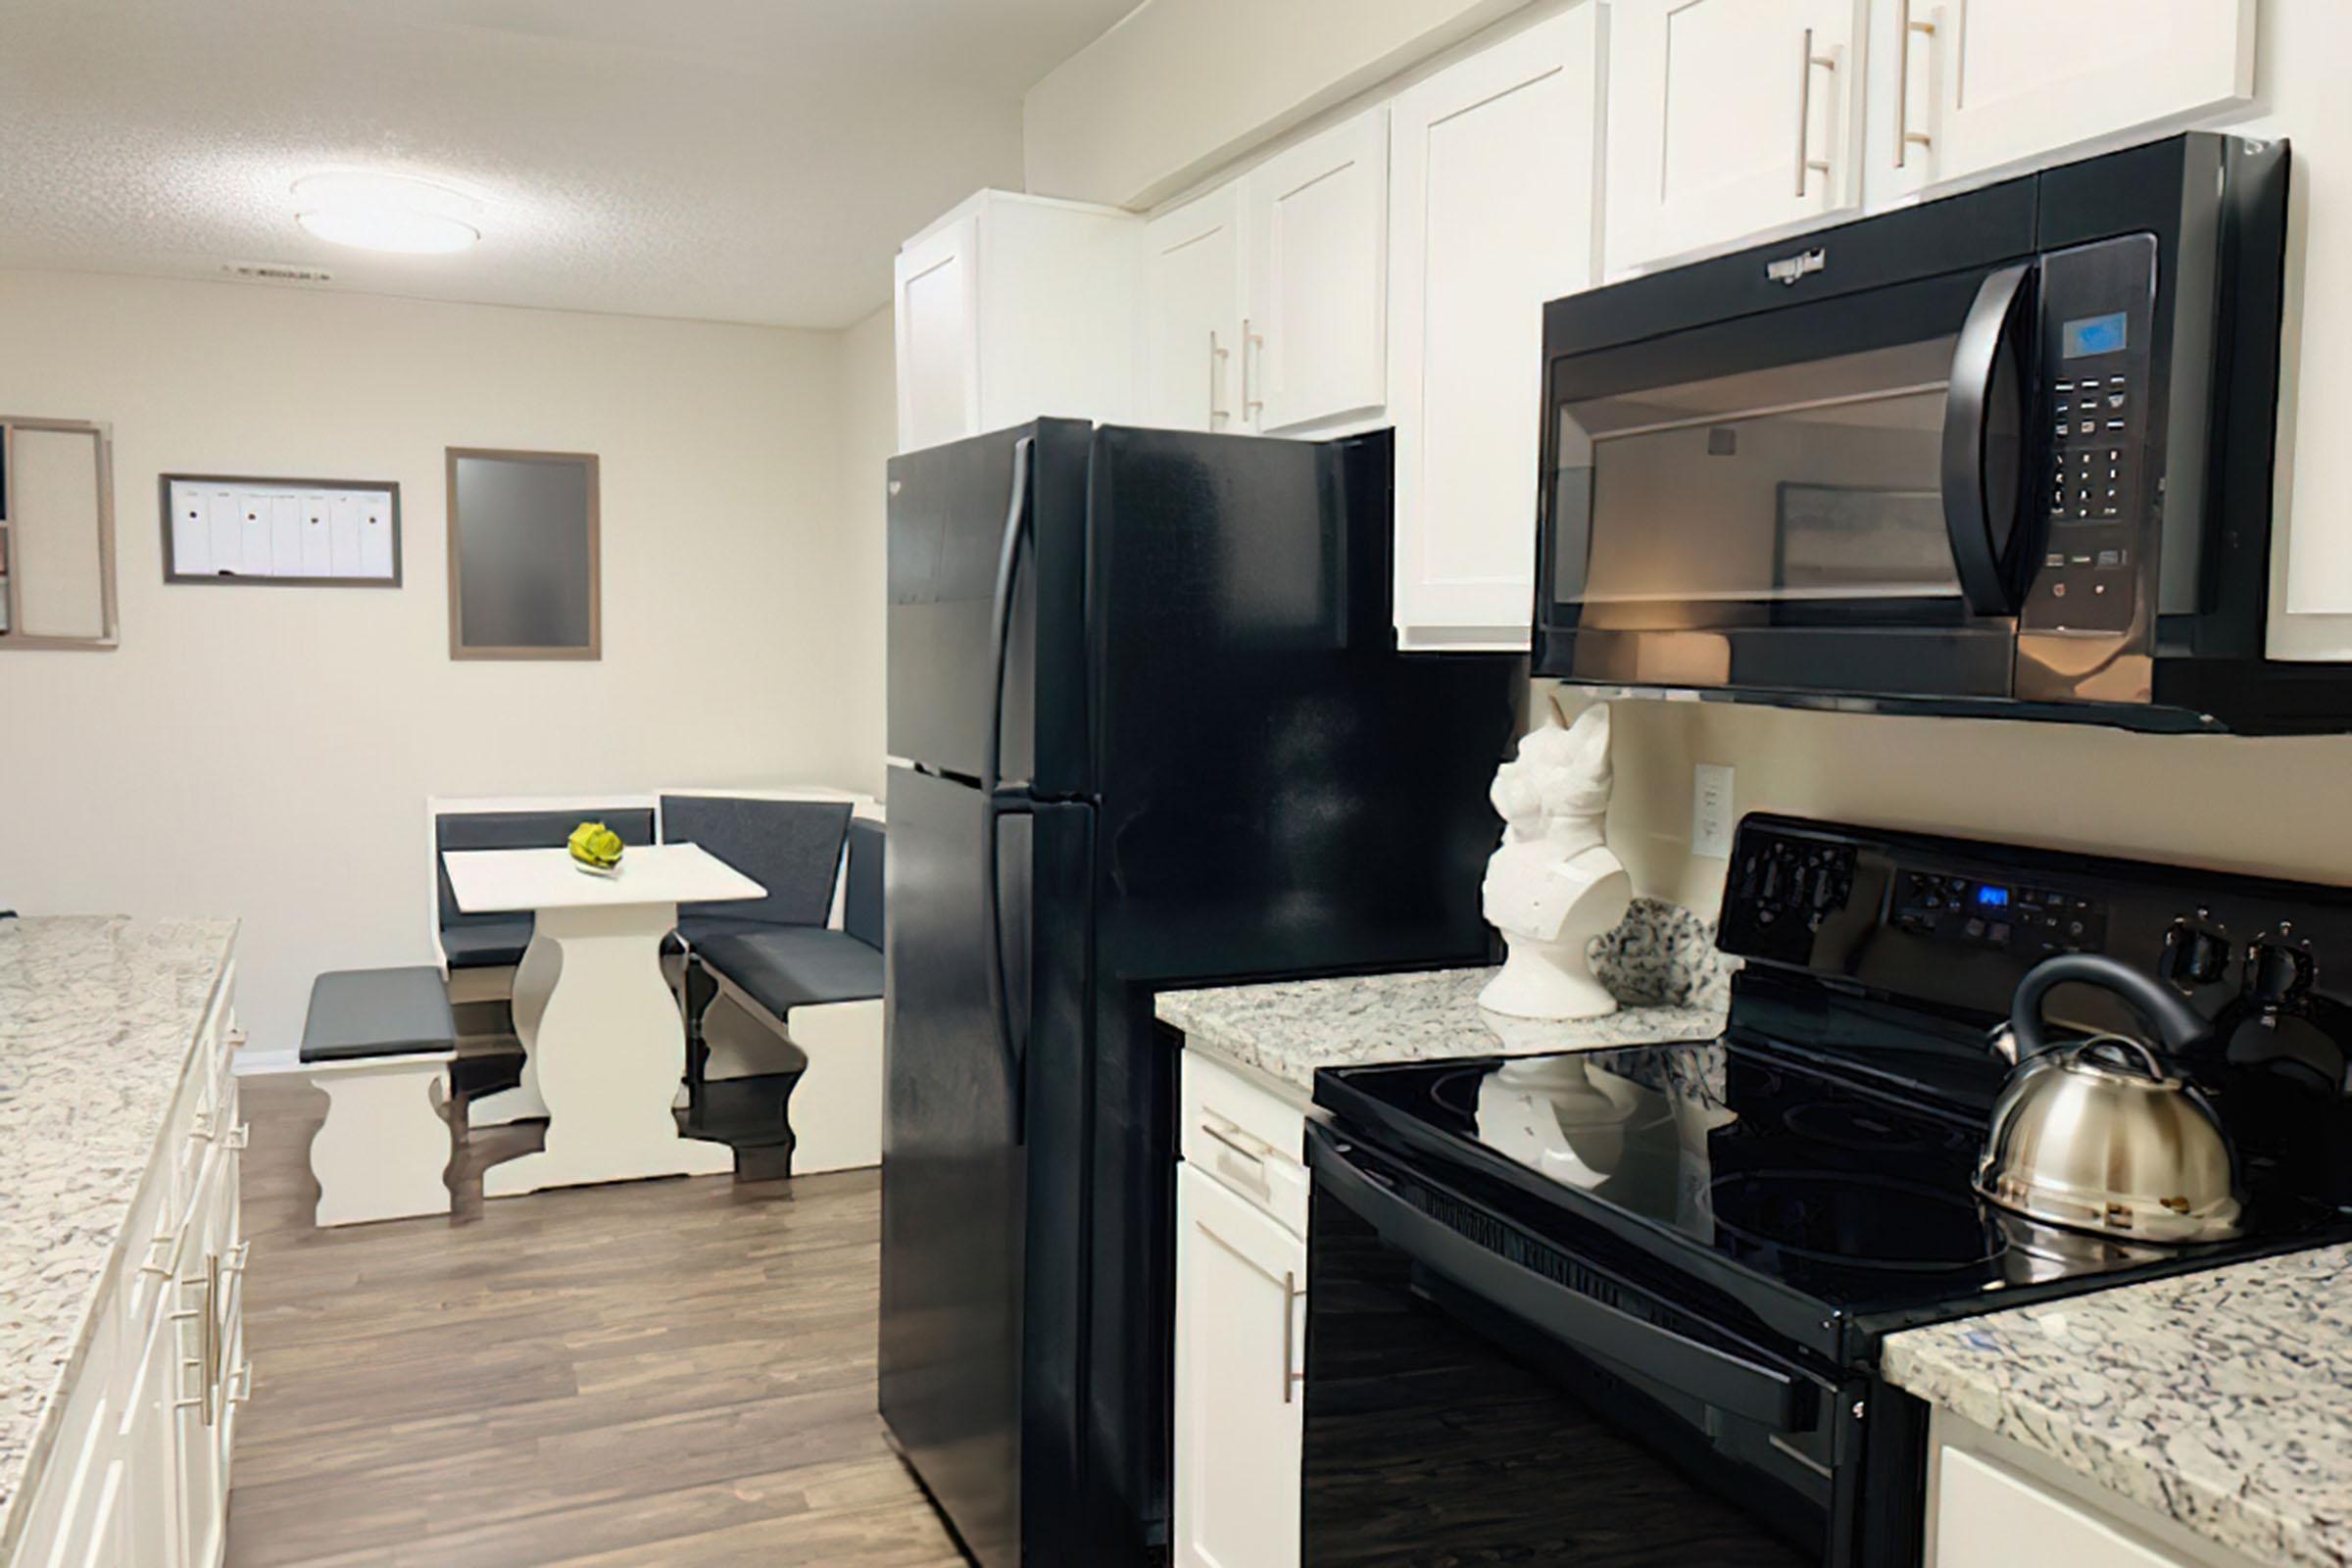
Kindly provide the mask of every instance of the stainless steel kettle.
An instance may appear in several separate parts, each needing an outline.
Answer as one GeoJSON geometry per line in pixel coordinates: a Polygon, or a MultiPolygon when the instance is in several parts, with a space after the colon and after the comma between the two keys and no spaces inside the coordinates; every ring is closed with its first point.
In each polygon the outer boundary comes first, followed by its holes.
{"type": "Polygon", "coordinates": [[[2170,1054],[2187,1052],[2207,1038],[2208,1024],[2182,999],[2142,974],[2101,955],[2075,954],[2052,956],[2028,973],[2014,997],[2009,1027],[2017,1062],[1994,1111],[1975,1185],[1987,1200],[2032,1219],[2071,1229],[2154,1243],[2180,1244],[2234,1236],[2242,1225],[2234,1156],[2225,1130],[2200,1093],[2167,1069],[2149,1045],[2121,1035],[2104,1035],[2050,1050],[2043,1041],[2041,1007],[2048,991],[2065,982],[2086,983],[2113,992],[2134,1007],[2170,1054]]]}

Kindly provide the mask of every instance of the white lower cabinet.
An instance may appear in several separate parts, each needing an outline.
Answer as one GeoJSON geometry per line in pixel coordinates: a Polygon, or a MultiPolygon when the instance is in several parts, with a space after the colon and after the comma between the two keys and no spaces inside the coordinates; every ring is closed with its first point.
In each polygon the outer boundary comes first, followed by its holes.
{"type": "Polygon", "coordinates": [[[2042,1455],[1944,1411],[1932,1415],[1924,1568],[2256,1568],[2253,1562],[2116,1494],[2042,1455]]]}
{"type": "Polygon", "coordinates": [[[1177,1568],[1296,1568],[1300,1560],[1300,1499],[1305,1363],[1308,1179],[1302,1162],[1306,1111],[1295,1092],[1187,1049],[1181,1057],[1174,1428],[1174,1562],[1177,1568]]]}
{"type": "Polygon", "coordinates": [[[1175,1512],[1177,1568],[1297,1568],[1299,1546],[1306,1251],[1304,1241],[1189,1163],[1178,1170],[1175,1512]]]}
{"type": "Polygon", "coordinates": [[[1607,8],[1594,1],[1552,16],[1406,88],[1393,105],[1390,268],[1390,409],[1396,425],[1395,612],[1399,645],[1408,650],[1526,650],[1534,593],[1544,306],[1592,283],[1607,8]]]}

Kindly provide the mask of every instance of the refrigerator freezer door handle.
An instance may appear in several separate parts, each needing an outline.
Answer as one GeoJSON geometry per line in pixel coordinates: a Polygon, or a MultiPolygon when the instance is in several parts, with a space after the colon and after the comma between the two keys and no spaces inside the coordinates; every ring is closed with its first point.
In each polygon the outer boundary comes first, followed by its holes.
{"type": "Polygon", "coordinates": [[[1004,965],[999,910],[1001,877],[998,829],[1002,816],[1026,812],[1031,805],[1024,790],[1005,788],[1001,776],[1004,693],[1008,667],[1011,619],[1028,515],[1035,437],[1023,436],[1015,443],[1011,488],[999,557],[992,618],[991,656],[992,665],[991,711],[984,745],[981,785],[984,808],[982,905],[984,954],[991,1009],[1006,1074],[1013,1142],[1019,1146],[1025,1139],[1025,1051],[1015,1037],[1004,965]]]}

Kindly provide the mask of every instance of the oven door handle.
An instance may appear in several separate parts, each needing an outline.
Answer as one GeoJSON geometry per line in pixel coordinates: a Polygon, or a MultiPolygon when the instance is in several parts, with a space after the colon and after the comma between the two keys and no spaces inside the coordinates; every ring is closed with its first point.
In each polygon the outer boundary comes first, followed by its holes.
{"type": "Polygon", "coordinates": [[[1308,1160],[1315,1186],[1374,1227],[1386,1245],[1446,1279],[1591,1357],[1654,1381],[1717,1408],[1786,1434],[1810,1429],[1816,1405],[1812,1384],[1772,1366],[1734,1354],[1630,1314],[1512,1262],[1419,1210],[1348,1156],[1346,1144],[1318,1123],[1307,1127],[1308,1160]]]}
{"type": "Polygon", "coordinates": [[[1941,480],[1944,519],[1964,601],[1972,614],[2004,617],[2017,612],[2014,563],[2024,555],[2027,533],[2024,498],[2027,413],[2022,379],[2013,374],[2016,427],[2011,472],[1998,476],[1995,422],[2004,350],[2014,341],[2013,322],[2032,297],[2033,268],[2020,263],[1994,271],[1984,280],[1963,323],[1955,347],[1942,435],[1941,480]],[[2007,540],[1996,537],[1997,524],[2005,517],[2011,523],[2007,540]]]}

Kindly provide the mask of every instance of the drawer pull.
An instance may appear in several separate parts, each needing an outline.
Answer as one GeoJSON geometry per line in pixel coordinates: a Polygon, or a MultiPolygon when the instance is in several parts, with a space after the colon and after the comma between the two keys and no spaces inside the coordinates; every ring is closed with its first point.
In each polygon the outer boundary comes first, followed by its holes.
{"type": "Polygon", "coordinates": [[[1212,1122],[1204,1120],[1200,1127],[1204,1135],[1254,1164],[1262,1165],[1270,1148],[1261,1144],[1254,1147],[1236,1138],[1231,1131],[1221,1129],[1212,1122]]]}
{"type": "Polygon", "coordinates": [[[1286,1271],[1283,1276],[1283,1307],[1282,1348],[1283,1364],[1282,1400],[1286,1405],[1295,1402],[1295,1390],[1303,1380],[1303,1373],[1296,1369],[1296,1306],[1300,1294],[1295,1271],[1286,1271]]]}
{"type": "Polygon", "coordinates": [[[172,1277],[172,1271],[170,1261],[171,1253],[176,1250],[177,1235],[172,1231],[157,1232],[145,1248],[146,1255],[137,1266],[137,1273],[149,1274],[168,1279],[172,1277]],[[153,1256],[158,1248],[167,1249],[166,1261],[155,1262],[153,1256]]]}

